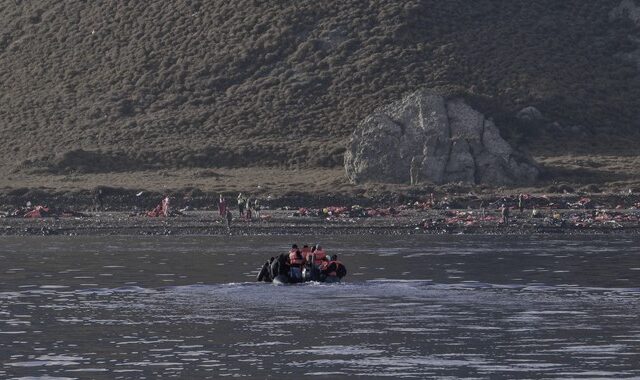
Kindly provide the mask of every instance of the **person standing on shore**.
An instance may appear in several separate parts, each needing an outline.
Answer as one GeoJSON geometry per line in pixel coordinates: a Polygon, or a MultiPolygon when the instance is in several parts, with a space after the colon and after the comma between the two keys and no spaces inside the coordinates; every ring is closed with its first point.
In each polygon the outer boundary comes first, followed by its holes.
{"type": "Polygon", "coordinates": [[[237,198],[238,209],[240,217],[242,217],[244,213],[244,209],[246,200],[245,199],[242,193],[239,193],[238,197],[237,198]]]}
{"type": "Polygon", "coordinates": [[[509,224],[509,208],[504,204],[503,203],[501,207],[502,223],[506,226],[510,225],[509,224]]]}
{"type": "Polygon", "coordinates": [[[419,158],[418,156],[414,156],[411,161],[410,168],[410,175],[411,185],[414,186],[418,184],[418,177],[420,166],[419,158]]]}
{"type": "Polygon", "coordinates": [[[254,214],[257,219],[260,219],[260,207],[259,200],[257,197],[254,202],[254,214]]]}
{"type": "Polygon", "coordinates": [[[169,217],[170,215],[170,199],[168,195],[164,197],[162,201],[162,213],[164,216],[165,217],[169,217]]]}
{"type": "Polygon", "coordinates": [[[226,220],[227,230],[230,231],[231,229],[231,225],[233,217],[232,214],[231,210],[227,209],[226,212],[226,216],[225,214],[226,220]]]}
{"type": "Polygon", "coordinates": [[[98,188],[95,192],[94,199],[94,210],[95,212],[102,211],[103,209],[103,190],[98,188]]]}
{"type": "Polygon", "coordinates": [[[524,209],[524,194],[520,193],[518,197],[518,206],[520,213],[523,213],[524,209]]]}
{"type": "Polygon", "coordinates": [[[226,209],[227,211],[226,201],[224,197],[223,197],[221,193],[219,196],[219,201],[218,205],[219,213],[220,217],[226,217],[226,209]]]}
{"type": "MultiPolygon", "coordinates": [[[[531,216],[533,218],[538,218],[540,215],[538,208],[537,210],[534,204],[532,211],[531,216]]],[[[595,219],[595,215],[593,218],[595,219]]]]}

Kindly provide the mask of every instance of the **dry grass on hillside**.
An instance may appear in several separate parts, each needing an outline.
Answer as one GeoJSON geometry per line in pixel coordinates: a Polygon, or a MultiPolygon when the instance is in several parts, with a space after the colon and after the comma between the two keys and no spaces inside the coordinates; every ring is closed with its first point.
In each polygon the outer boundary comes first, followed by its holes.
{"type": "MultiPolygon", "coordinates": [[[[614,135],[637,125],[640,93],[637,68],[617,57],[636,48],[627,36],[635,29],[630,22],[608,18],[619,0],[512,0],[308,1],[290,0],[273,2],[257,0],[215,1],[182,0],[116,1],[3,1],[0,5],[0,162],[3,167],[58,173],[100,173],[171,168],[278,166],[335,167],[341,165],[345,139],[358,121],[375,108],[421,86],[451,89],[478,99],[477,104],[499,120],[504,133],[510,134],[509,114],[526,105],[537,105],[550,119],[609,131],[614,135]]],[[[547,148],[563,151],[563,139],[553,138],[547,148]]]]}

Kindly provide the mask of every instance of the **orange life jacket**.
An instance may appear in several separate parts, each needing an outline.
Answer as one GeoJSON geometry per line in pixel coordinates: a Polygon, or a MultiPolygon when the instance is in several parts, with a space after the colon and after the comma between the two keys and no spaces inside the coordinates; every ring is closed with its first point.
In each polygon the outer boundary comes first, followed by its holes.
{"type": "Polygon", "coordinates": [[[315,259],[314,264],[316,265],[320,265],[324,262],[325,262],[327,257],[325,251],[323,250],[317,250],[313,253],[315,254],[315,259]]]}
{"type": "Polygon", "coordinates": [[[296,250],[290,250],[289,255],[290,265],[293,266],[302,266],[304,263],[304,258],[300,252],[296,250]]]}

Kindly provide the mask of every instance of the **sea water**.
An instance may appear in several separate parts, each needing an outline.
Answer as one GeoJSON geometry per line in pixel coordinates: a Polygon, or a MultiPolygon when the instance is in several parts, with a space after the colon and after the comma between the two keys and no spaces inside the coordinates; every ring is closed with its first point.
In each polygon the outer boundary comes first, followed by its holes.
{"type": "Polygon", "coordinates": [[[324,236],[320,242],[329,254],[337,253],[349,272],[342,284],[312,284],[279,286],[254,282],[258,269],[267,258],[288,250],[291,243],[317,243],[317,237],[264,236],[250,237],[0,237],[0,378],[31,379],[144,379],[167,378],[194,379],[232,377],[298,379],[305,375],[320,379],[347,378],[467,378],[471,379],[554,378],[640,378],[640,238],[615,235],[589,237],[509,236],[324,236]]]}

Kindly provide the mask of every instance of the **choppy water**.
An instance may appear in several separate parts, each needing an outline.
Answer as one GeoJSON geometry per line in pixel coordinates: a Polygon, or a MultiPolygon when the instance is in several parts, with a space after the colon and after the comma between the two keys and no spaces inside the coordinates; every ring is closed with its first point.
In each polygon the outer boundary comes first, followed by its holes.
{"type": "Polygon", "coordinates": [[[506,378],[640,378],[640,239],[624,237],[573,238],[566,240],[543,237],[367,237],[339,237],[323,242],[329,253],[339,253],[350,271],[345,284],[281,286],[253,283],[254,275],[264,259],[286,248],[291,239],[286,237],[221,238],[215,237],[110,238],[99,237],[51,238],[0,238],[0,378],[37,379],[122,379],[251,377],[256,378],[299,379],[303,375],[319,378],[506,378]]]}

